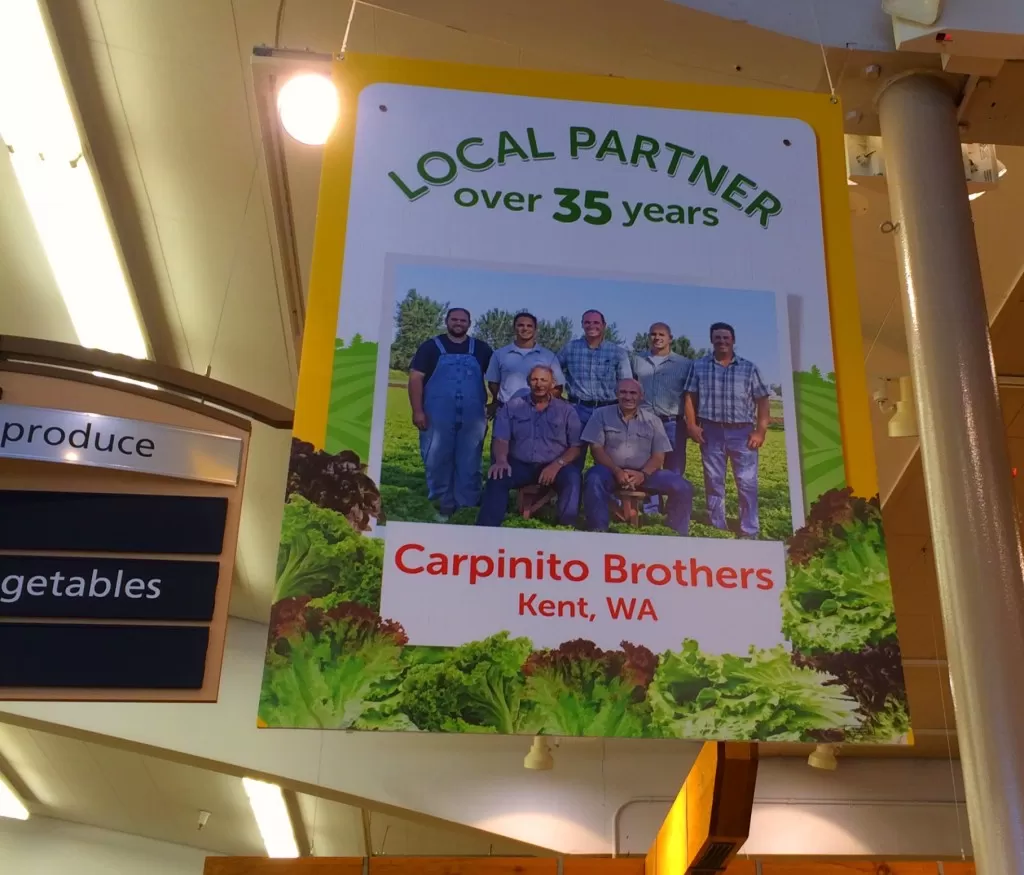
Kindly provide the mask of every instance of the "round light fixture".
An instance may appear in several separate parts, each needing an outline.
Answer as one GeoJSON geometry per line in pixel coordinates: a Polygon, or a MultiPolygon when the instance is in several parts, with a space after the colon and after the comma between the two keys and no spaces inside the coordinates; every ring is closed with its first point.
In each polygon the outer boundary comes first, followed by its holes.
{"type": "Polygon", "coordinates": [[[296,140],[307,145],[322,145],[327,141],[337,121],[340,109],[339,97],[335,86],[328,77],[318,74],[299,74],[288,80],[279,90],[277,100],[278,112],[285,131],[296,140]]]}
{"type": "Polygon", "coordinates": [[[546,739],[541,736],[535,736],[530,750],[524,759],[524,768],[532,770],[551,770],[554,766],[554,760],[550,748],[546,739]]]}
{"type": "Polygon", "coordinates": [[[831,771],[836,770],[838,765],[835,753],[835,746],[831,744],[818,744],[808,758],[808,764],[813,768],[831,771]]]}

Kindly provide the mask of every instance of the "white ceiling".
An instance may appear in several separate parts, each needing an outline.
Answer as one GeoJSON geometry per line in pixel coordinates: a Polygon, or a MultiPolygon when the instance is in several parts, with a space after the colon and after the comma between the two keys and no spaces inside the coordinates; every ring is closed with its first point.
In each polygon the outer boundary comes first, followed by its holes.
{"type": "MultiPolygon", "coordinates": [[[[32,815],[60,819],[198,848],[209,852],[237,856],[264,856],[264,847],[239,777],[190,765],[55,734],[0,723],[0,768],[26,798],[32,815]],[[201,830],[197,829],[200,810],[210,811],[209,823],[201,830]]],[[[403,855],[533,855],[537,849],[500,837],[456,826],[450,828],[362,809],[306,794],[297,794],[302,823],[316,856],[366,857],[365,817],[372,854],[403,855]]]]}

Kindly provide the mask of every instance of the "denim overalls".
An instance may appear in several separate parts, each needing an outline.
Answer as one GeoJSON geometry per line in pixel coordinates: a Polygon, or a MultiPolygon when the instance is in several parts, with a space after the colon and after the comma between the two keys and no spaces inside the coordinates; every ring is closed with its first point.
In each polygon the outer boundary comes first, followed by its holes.
{"type": "Polygon", "coordinates": [[[420,451],[426,473],[429,498],[437,503],[441,513],[450,514],[459,508],[479,505],[481,490],[481,465],[483,445],[487,428],[485,391],[482,372],[475,355],[475,339],[468,339],[468,353],[449,353],[439,338],[433,339],[440,352],[438,362],[424,389],[424,408],[428,421],[428,428],[420,433],[420,451]]]}

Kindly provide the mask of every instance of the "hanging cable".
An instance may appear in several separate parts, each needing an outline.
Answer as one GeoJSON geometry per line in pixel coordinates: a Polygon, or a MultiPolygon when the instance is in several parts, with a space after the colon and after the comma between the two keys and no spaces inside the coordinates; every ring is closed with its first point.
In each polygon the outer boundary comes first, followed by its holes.
{"type": "Polygon", "coordinates": [[[829,65],[827,54],[822,37],[820,26],[815,6],[815,0],[808,0],[808,5],[811,13],[827,79],[830,93],[830,99],[832,103],[838,103],[838,99],[835,86],[829,65]]]}
{"type": "Polygon", "coordinates": [[[359,1],[360,0],[352,0],[346,26],[344,33],[339,56],[343,58],[347,49],[350,33],[354,18],[356,7],[359,1]]]}

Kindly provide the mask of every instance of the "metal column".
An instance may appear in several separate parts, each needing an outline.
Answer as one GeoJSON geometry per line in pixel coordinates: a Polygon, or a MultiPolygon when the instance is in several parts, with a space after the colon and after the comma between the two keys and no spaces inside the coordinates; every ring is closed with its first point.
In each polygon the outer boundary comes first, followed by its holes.
{"type": "Polygon", "coordinates": [[[980,875],[1021,875],[1024,871],[1024,583],[1021,546],[1006,443],[988,331],[988,320],[961,155],[954,97],[943,82],[927,74],[910,74],[887,82],[878,100],[889,194],[893,216],[923,466],[974,853],[980,875]]]}

